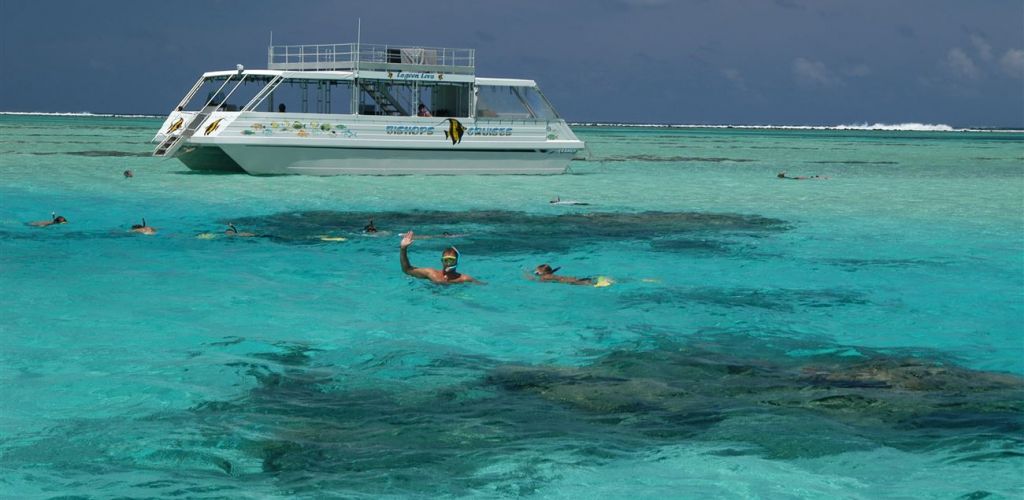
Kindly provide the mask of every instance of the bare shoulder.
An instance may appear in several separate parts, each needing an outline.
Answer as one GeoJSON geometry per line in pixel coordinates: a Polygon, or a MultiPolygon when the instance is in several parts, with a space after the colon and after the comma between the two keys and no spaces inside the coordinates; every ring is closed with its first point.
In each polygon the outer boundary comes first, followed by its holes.
{"type": "Polygon", "coordinates": [[[454,282],[461,283],[466,283],[485,284],[485,283],[476,279],[471,276],[464,274],[462,274],[459,279],[454,282]]]}

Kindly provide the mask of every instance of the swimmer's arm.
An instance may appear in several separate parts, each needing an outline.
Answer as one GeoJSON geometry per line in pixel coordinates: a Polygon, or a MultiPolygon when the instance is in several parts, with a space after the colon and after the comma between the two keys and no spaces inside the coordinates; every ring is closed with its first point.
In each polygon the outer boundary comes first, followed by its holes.
{"type": "Polygon", "coordinates": [[[408,259],[407,250],[408,246],[412,244],[414,237],[413,232],[410,231],[404,235],[400,245],[400,260],[402,269],[405,274],[418,278],[425,279],[435,280],[434,274],[438,271],[428,268],[419,268],[412,266],[408,259]]]}
{"type": "Polygon", "coordinates": [[[407,248],[403,246],[400,249],[400,259],[403,272],[408,275],[418,278],[427,279],[431,279],[431,270],[424,268],[418,268],[411,265],[407,255],[407,248]]]}
{"type": "Polygon", "coordinates": [[[482,285],[486,285],[486,282],[481,281],[467,275],[463,275],[464,279],[459,281],[470,283],[482,285]]]}

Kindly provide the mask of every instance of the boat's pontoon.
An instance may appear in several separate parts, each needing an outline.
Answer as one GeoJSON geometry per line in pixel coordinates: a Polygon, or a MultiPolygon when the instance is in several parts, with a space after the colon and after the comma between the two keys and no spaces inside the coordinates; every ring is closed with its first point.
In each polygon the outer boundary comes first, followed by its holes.
{"type": "Polygon", "coordinates": [[[474,50],[355,44],[328,45],[269,46],[268,69],[205,72],[166,119],[155,138],[155,156],[177,158],[193,170],[245,171],[251,174],[451,174],[474,173],[503,174],[561,173],[583,145],[531,80],[476,77],[474,50]]]}

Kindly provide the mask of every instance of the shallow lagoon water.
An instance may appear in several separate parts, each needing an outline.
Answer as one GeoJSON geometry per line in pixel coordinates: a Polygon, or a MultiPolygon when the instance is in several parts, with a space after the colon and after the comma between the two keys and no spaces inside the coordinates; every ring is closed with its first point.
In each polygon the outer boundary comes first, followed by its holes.
{"type": "Polygon", "coordinates": [[[714,495],[740,497],[1017,496],[1024,493],[1024,335],[1024,137],[1015,133],[580,128],[590,154],[561,176],[262,177],[192,174],[179,163],[147,157],[158,119],[2,116],[0,120],[0,319],[0,402],[0,490],[14,497],[89,496],[290,497],[542,495],[546,497],[714,495]],[[437,266],[441,248],[455,243],[464,255],[459,269],[487,282],[487,286],[440,288],[403,276],[397,260],[398,233],[410,229],[424,235],[461,234],[417,241],[410,250],[413,264],[437,266]],[[611,276],[617,283],[604,289],[531,283],[522,274],[545,261],[573,276],[611,276]],[[63,227],[31,228],[24,222],[48,218],[53,210],[72,221],[63,227]],[[221,233],[229,221],[262,237],[229,239],[221,233]],[[143,217],[160,232],[151,238],[126,232],[143,217]],[[554,196],[588,202],[586,206],[550,206],[554,196]],[[780,181],[777,171],[829,180],[780,181]],[[371,216],[382,232],[369,237],[359,231],[371,216]]]}

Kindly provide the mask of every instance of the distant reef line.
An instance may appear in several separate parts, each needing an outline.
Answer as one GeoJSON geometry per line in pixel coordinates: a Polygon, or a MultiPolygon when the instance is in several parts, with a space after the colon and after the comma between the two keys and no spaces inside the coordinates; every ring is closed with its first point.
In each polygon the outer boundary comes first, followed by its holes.
{"type": "Polygon", "coordinates": [[[42,116],[86,117],[102,117],[125,118],[162,118],[166,116],[162,114],[143,114],[121,113],[104,113],[82,112],[32,112],[10,111],[0,111],[0,115],[42,116]]]}

